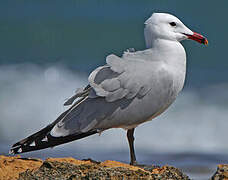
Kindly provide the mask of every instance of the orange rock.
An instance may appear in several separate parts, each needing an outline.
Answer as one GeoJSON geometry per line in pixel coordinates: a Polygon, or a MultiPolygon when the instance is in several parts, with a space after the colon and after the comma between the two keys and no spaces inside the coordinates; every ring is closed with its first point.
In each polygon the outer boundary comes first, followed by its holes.
{"type": "Polygon", "coordinates": [[[87,164],[91,164],[91,161],[88,160],[84,161],[85,160],[81,161],[83,160],[78,160],[71,157],[68,157],[64,158],[47,158],[46,160],[50,161],[54,161],[63,162],[70,163],[76,165],[87,164]]]}
{"type": "MultiPolygon", "coordinates": [[[[82,165],[82,167],[78,167],[79,171],[74,171],[79,173],[77,177],[81,176],[94,175],[99,176],[99,172],[106,174],[107,171],[108,175],[111,172],[113,180],[121,177],[125,177],[127,179],[132,179],[142,177],[146,179],[150,178],[153,179],[157,177],[157,176],[167,178],[175,176],[182,180],[185,179],[190,179],[176,168],[167,166],[159,168],[152,168],[152,172],[142,168],[115,161],[108,160],[103,162],[98,162],[91,160],[78,160],[71,157],[66,158],[48,158],[45,163],[50,163],[58,168],[58,163],[62,164],[60,169],[65,166],[64,163],[72,164],[77,166],[73,167],[73,172],[77,167],[78,165],[82,165]],[[120,172],[119,167],[122,167],[121,171],[120,172]],[[94,172],[91,174],[89,173],[94,172]]],[[[25,178],[30,174],[41,171],[41,173],[36,174],[38,178],[42,177],[42,168],[46,168],[41,164],[45,165],[42,160],[38,159],[21,158],[20,156],[10,157],[0,155],[0,180],[15,180],[19,178],[19,173],[25,172],[21,176],[25,178]],[[31,171],[24,172],[29,169],[31,171]]],[[[70,175],[65,173],[69,171],[69,169],[66,169],[59,174],[63,177],[70,175]]],[[[50,168],[47,172],[48,172],[52,175],[54,169],[50,168]]],[[[47,174],[43,175],[47,177],[47,174]]],[[[66,166],[67,168],[71,166],[66,166]]]]}
{"type": "Polygon", "coordinates": [[[114,167],[124,167],[129,169],[132,170],[136,171],[140,169],[141,170],[146,171],[143,169],[135,166],[131,166],[131,165],[115,161],[107,160],[105,161],[100,164],[101,166],[114,167]]]}
{"type": "Polygon", "coordinates": [[[42,162],[42,160],[38,159],[24,159],[19,156],[11,157],[0,155],[0,180],[14,180],[18,179],[19,175],[19,173],[26,171],[27,169],[31,170],[35,170],[39,168],[41,166],[42,162]]]}

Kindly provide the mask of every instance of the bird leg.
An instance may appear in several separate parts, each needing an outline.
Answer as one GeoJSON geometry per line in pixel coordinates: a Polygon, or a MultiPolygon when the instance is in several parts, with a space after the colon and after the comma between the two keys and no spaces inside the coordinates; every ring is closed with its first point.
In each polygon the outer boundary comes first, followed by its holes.
{"type": "Polygon", "coordinates": [[[137,164],[134,148],[134,132],[135,128],[131,128],[133,129],[129,129],[127,132],[127,136],[129,144],[130,150],[130,160],[131,158],[130,162],[130,165],[137,165],[137,164]]]}

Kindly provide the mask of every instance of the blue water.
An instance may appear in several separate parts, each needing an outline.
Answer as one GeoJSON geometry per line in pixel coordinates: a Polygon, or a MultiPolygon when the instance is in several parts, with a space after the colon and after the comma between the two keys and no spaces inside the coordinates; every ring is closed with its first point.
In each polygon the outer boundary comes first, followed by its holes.
{"type": "MultiPolygon", "coordinates": [[[[54,120],[66,108],[62,105],[65,99],[72,95],[76,88],[87,85],[87,76],[95,67],[104,64],[106,56],[112,52],[120,56],[125,49],[132,47],[138,50],[144,49],[143,22],[154,12],[169,12],[177,16],[191,29],[206,36],[210,44],[206,47],[191,41],[182,42],[187,52],[188,73],[184,90],[167,112],[154,120],[141,126],[136,129],[136,147],[138,158],[141,163],[166,164],[174,165],[181,168],[195,179],[206,179],[216,170],[216,164],[223,163],[228,163],[228,146],[226,142],[227,136],[228,81],[227,40],[228,24],[226,23],[228,1],[222,0],[218,2],[210,1],[164,1],[146,0],[138,1],[134,0],[118,1],[111,0],[107,1],[101,0],[88,1],[84,0],[53,1],[49,0],[25,1],[2,0],[0,4],[0,112],[1,116],[0,123],[0,152],[6,154],[11,144],[38,130],[54,120]]],[[[26,157],[71,156],[81,159],[86,158],[92,158],[96,160],[103,160],[110,159],[128,162],[128,149],[124,130],[109,130],[100,136],[95,136],[69,144],[48,150],[25,154],[26,157]]]]}

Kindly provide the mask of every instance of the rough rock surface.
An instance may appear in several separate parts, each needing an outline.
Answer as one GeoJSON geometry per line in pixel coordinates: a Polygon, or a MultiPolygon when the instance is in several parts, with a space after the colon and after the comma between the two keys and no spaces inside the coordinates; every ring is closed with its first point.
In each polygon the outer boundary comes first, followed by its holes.
{"type": "Polygon", "coordinates": [[[9,157],[1,155],[0,156],[0,180],[11,180],[18,179],[19,175],[19,173],[23,172],[27,170],[37,170],[42,164],[43,163],[42,160],[38,159],[25,159],[19,157],[21,156],[9,157]]]}
{"type": "Polygon", "coordinates": [[[179,169],[169,166],[157,167],[159,166],[148,166],[144,168],[140,168],[135,166],[130,166],[130,165],[114,161],[97,162],[89,159],[87,160],[78,160],[71,158],[48,158],[47,160],[43,161],[39,159],[24,159],[19,156],[13,157],[0,156],[0,178],[5,180],[9,179],[32,180],[36,180],[40,179],[44,180],[49,179],[74,180],[98,179],[102,180],[107,179],[113,180],[122,179],[162,179],[189,180],[188,176],[184,175],[179,169]]]}
{"type": "Polygon", "coordinates": [[[211,180],[228,180],[228,165],[218,165],[217,170],[213,176],[212,176],[211,180]]]}

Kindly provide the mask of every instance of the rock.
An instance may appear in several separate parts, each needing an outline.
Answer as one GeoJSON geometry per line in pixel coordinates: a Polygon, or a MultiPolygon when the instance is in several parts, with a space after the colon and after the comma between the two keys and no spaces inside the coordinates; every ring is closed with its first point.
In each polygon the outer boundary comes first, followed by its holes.
{"type": "Polygon", "coordinates": [[[213,176],[212,176],[211,180],[228,180],[228,165],[218,165],[217,170],[213,176]]]}
{"type": "Polygon", "coordinates": [[[12,157],[0,156],[0,178],[5,180],[10,179],[28,180],[43,179],[43,180],[50,179],[69,180],[102,179],[110,179],[114,180],[121,179],[150,179],[154,180],[158,179],[162,179],[189,180],[188,176],[184,175],[179,169],[169,166],[165,166],[161,167],[157,166],[147,166],[143,168],[138,167],[114,161],[109,161],[100,162],[94,161],[90,159],[84,160],[78,160],[71,158],[49,158],[44,161],[38,159],[34,159],[20,158],[20,156],[12,157]]]}
{"type": "Polygon", "coordinates": [[[21,158],[20,156],[10,157],[0,155],[0,180],[11,180],[18,179],[20,173],[25,171],[28,170],[37,170],[42,164],[43,163],[42,160],[38,159],[29,159],[21,158]]]}

